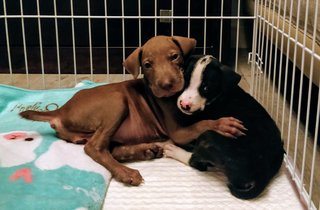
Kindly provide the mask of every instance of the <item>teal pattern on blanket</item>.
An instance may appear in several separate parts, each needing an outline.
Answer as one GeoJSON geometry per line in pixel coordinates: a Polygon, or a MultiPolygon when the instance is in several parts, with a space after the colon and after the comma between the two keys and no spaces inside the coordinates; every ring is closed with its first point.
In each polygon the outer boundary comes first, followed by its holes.
{"type": "Polygon", "coordinates": [[[101,209],[109,182],[111,177],[110,173],[103,167],[95,162],[84,153],[83,145],[77,145],[69,143],[57,138],[54,130],[50,127],[49,123],[29,121],[19,117],[19,112],[29,109],[36,110],[52,110],[61,106],[79,90],[85,88],[89,88],[99,85],[89,81],[85,81],[75,88],[63,89],[41,90],[32,90],[22,89],[4,85],[0,85],[0,202],[0,210],[11,210],[28,209],[36,210],[57,209],[61,210],[86,209],[101,209]]]}

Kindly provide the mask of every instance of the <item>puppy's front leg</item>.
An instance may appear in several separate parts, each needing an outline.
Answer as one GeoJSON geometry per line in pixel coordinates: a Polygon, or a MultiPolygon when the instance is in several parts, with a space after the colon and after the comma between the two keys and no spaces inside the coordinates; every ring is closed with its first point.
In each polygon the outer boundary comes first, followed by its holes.
{"type": "Polygon", "coordinates": [[[168,135],[173,142],[177,144],[187,144],[196,139],[203,133],[207,131],[213,131],[218,133],[229,138],[235,138],[239,136],[245,135],[244,131],[248,131],[244,126],[241,121],[235,118],[231,117],[225,117],[215,120],[202,120],[195,123],[189,126],[181,126],[179,120],[175,117],[178,111],[180,112],[177,107],[175,103],[165,103],[159,99],[158,102],[161,106],[164,111],[162,112],[163,116],[163,123],[167,129],[168,135]]]}
{"type": "Polygon", "coordinates": [[[242,124],[242,122],[232,117],[226,117],[216,120],[203,120],[186,127],[182,127],[178,125],[176,127],[172,126],[168,126],[169,130],[169,135],[174,142],[178,144],[185,144],[189,143],[195,139],[196,139],[203,133],[207,131],[214,131],[220,134],[229,138],[236,138],[239,136],[245,135],[246,128],[242,124]]]}

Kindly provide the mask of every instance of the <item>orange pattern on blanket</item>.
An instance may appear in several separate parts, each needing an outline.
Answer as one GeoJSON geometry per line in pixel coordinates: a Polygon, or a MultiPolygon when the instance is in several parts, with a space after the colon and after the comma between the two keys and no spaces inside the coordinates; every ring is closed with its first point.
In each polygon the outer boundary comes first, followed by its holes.
{"type": "Polygon", "coordinates": [[[32,171],[28,168],[23,168],[18,170],[10,176],[10,180],[13,181],[15,181],[21,178],[23,179],[25,183],[31,183],[32,181],[32,171]]]}

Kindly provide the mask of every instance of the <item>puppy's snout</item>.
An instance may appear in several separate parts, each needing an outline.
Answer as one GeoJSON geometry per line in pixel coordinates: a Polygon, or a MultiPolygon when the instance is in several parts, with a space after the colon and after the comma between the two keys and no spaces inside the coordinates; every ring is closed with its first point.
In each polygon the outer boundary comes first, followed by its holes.
{"type": "Polygon", "coordinates": [[[186,111],[190,111],[192,104],[192,102],[182,100],[181,99],[179,103],[181,108],[186,111]]]}
{"type": "Polygon", "coordinates": [[[164,90],[169,91],[173,89],[174,85],[174,81],[170,80],[164,80],[166,81],[159,82],[159,87],[164,90]]]}

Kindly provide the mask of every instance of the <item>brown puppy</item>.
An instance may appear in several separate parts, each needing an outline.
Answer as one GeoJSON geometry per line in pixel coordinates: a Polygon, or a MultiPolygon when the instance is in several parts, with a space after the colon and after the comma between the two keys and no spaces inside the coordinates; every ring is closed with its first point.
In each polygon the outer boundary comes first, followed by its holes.
{"type": "Polygon", "coordinates": [[[96,161],[108,169],[117,180],[132,185],[139,185],[143,179],[138,171],[127,167],[119,163],[116,159],[121,160],[148,159],[162,155],[154,141],[163,141],[170,138],[176,143],[183,144],[191,141],[207,130],[212,130],[230,135],[239,135],[243,127],[238,121],[232,118],[226,118],[215,121],[211,120],[203,121],[187,127],[181,127],[172,114],[177,109],[175,94],[183,89],[184,84],[182,64],[185,56],[189,54],[195,47],[196,43],[194,39],[182,37],[175,37],[157,36],[146,42],[143,47],[136,49],[127,59],[124,64],[127,70],[136,78],[139,73],[140,63],[144,74],[144,79],[140,79],[105,85],[79,91],[64,105],[55,111],[46,112],[26,111],[19,114],[23,117],[32,120],[49,122],[52,128],[56,130],[58,137],[74,143],[86,143],[85,152],[96,161]],[[115,141],[119,145],[135,145],[133,146],[115,148],[112,155],[109,149],[115,141]]]}

